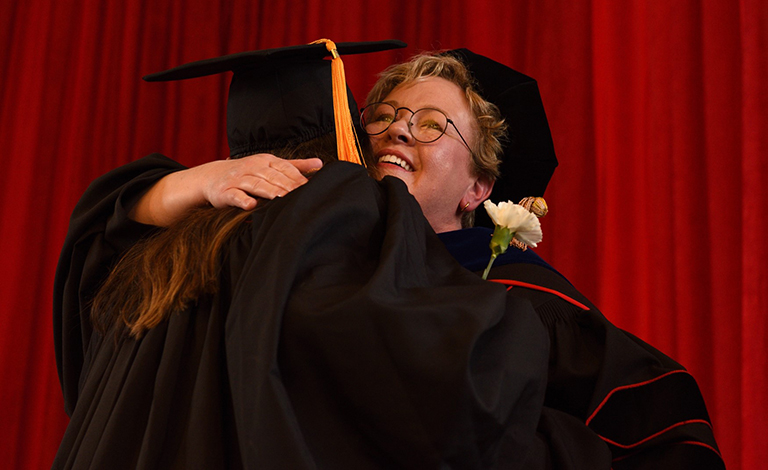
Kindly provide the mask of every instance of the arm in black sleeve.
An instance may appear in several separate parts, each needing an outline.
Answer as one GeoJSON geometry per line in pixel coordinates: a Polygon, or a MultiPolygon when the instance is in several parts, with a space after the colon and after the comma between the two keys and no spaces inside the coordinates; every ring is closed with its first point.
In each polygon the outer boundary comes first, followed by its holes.
{"type": "Polygon", "coordinates": [[[74,209],[57,267],[54,283],[54,339],[58,373],[64,396],[66,413],[71,414],[77,400],[81,373],[92,332],[88,302],[119,257],[137,241],[158,228],[136,222],[128,217],[129,211],[146,190],[167,174],[184,169],[183,165],[159,154],[153,154],[118,168],[98,178],[92,182],[74,209]]]}

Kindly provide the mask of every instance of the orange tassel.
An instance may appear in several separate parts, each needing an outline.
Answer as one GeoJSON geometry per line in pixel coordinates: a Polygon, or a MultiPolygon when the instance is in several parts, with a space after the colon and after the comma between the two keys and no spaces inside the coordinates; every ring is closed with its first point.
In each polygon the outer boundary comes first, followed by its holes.
{"type": "Polygon", "coordinates": [[[353,126],[347,96],[347,88],[343,63],[333,41],[326,39],[319,39],[309,44],[324,43],[332,56],[332,77],[334,113],[338,156],[339,160],[346,161],[366,166],[361,154],[358,138],[353,126]]]}

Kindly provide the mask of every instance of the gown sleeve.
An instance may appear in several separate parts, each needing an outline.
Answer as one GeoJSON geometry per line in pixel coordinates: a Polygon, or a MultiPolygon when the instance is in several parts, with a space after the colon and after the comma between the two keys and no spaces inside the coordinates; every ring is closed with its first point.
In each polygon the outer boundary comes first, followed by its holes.
{"type": "Polygon", "coordinates": [[[683,366],[635,336],[618,328],[605,318],[602,313],[561,275],[540,266],[521,263],[504,265],[492,269],[489,279],[507,286],[513,295],[530,300],[550,335],[549,376],[544,406],[564,412],[582,421],[608,445],[613,456],[612,469],[723,469],[724,465],[715,441],[711,423],[702,395],[694,378],[683,366]]]}
{"type": "Polygon", "coordinates": [[[54,281],[54,300],[53,311],[54,341],[58,373],[64,397],[65,410],[70,416],[78,399],[80,381],[83,368],[87,366],[87,351],[92,333],[88,304],[92,296],[122,253],[140,239],[157,228],[142,224],[128,218],[128,212],[142,194],[164,175],[186,168],[161,154],[152,154],[114,170],[93,181],[74,208],[59,260],[54,281]]]}

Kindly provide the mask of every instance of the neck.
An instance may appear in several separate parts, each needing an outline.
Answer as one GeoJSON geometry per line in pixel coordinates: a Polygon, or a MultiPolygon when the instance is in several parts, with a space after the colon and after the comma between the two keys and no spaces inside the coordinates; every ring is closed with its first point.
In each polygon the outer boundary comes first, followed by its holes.
{"type": "Polygon", "coordinates": [[[453,231],[458,230],[462,228],[461,221],[460,219],[456,219],[439,221],[434,221],[428,217],[428,220],[433,229],[437,233],[441,233],[453,231]]]}

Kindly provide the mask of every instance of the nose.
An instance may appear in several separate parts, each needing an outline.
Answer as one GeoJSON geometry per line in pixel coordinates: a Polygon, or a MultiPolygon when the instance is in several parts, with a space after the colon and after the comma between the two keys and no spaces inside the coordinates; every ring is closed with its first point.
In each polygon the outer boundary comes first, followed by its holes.
{"type": "Polygon", "coordinates": [[[409,128],[409,120],[407,114],[409,113],[403,113],[401,109],[395,117],[395,121],[393,121],[387,130],[387,134],[393,139],[406,144],[412,144],[415,140],[409,128]]]}

